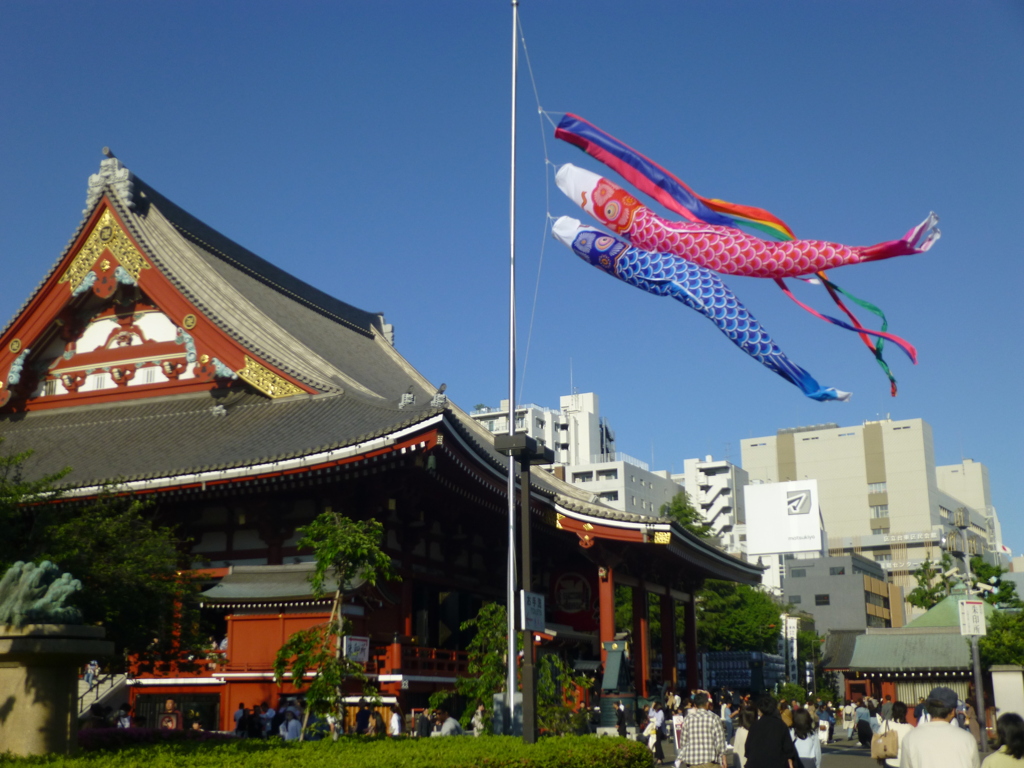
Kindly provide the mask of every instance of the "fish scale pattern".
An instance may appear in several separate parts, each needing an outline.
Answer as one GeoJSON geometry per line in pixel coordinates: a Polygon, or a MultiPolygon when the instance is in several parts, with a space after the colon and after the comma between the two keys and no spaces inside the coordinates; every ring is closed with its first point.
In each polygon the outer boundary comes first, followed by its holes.
{"type": "Polygon", "coordinates": [[[810,381],[812,391],[820,389],[810,374],[789,360],[764,328],[716,274],[709,269],[666,254],[654,253],[637,248],[628,248],[620,253],[614,262],[614,274],[625,282],[657,295],[673,297],[704,315],[738,347],[770,369],[803,389],[810,381]]]}
{"type": "Polygon", "coordinates": [[[817,400],[846,400],[850,394],[835,389],[822,387],[808,372],[790,360],[755,318],[716,274],[708,269],[671,254],[656,253],[630,246],[625,242],[594,229],[580,226],[574,237],[565,239],[577,256],[629,284],[656,295],[672,297],[707,317],[735,344],[756,360],[801,389],[807,396],[817,400]]]}
{"type": "Polygon", "coordinates": [[[715,272],[755,277],[789,277],[809,274],[862,261],[859,248],[818,240],[796,240],[784,242],[770,242],[749,235],[737,229],[713,225],[668,221],[645,207],[638,207],[627,230],[622,232],[636,247],[650,251],[675,253],[715,272]]]}

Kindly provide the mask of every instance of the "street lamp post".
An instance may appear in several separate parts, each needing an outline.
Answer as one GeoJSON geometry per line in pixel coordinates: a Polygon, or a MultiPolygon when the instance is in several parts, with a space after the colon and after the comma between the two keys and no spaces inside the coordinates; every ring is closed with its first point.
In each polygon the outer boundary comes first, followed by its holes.
{"type": "MultiPolygon", "coordinates": [[[[514,461],[518,462],[520,485],[520,543],[521,549],[519,573],[520,591],[530,592],[532,576],[531,558],[530,475],[530,465],[550,464],[554,462],[554,452],[539,445],[537,440],[521,432],[505,435],[495,435],[495,449],[509,457],[510,473],[514,461]]],[[[537,741],[536,680],[533,635],[533,629],[526,627],[524,616],[521,624],[523,647],[523,659],[521,671],[523,728],[522,733],[524,742],[530,744],[537,741]]],[[[515,601],[510,601],[508,612],[511,618],[515,613],[515,601]]],[[[511,717],[515,707],[509,704],[509,733],[511,734],[511,717]]],[[[510,622],[510,647],[514,647],[513,635],[510,622]]],[[[514,691],[510,680],[510,703],[514,691]]]]}
{"type": "MultiPolygon", "coordinates": [[[[975,586],[970,566],[970,555],[967,537],[967,530],[969,526],[968,509],[961,507],[954,512],[954,526],[959,530],[959,535],[952,536],[953,546],[949,547],[949,551],[955,556],[959,556],[963,559],[965,570],[965,581],[969,593],[974,594],[980,592],[975,586]]],[[[984,692],[984,683],[980,661],[979,636],[972,633],[970,640],[972,653],[973,673],[977,707],[976,712],[976,717],[980,718],[981,751],[984,755],[988,750],[987,727],[987,719],[984,692]]]]}

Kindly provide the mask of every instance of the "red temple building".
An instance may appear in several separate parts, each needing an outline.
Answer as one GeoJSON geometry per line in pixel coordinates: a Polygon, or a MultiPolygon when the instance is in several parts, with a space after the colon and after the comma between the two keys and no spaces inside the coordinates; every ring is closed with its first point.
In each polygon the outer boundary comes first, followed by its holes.
{"type": "MultiPolygon", "coordinates": [[[[324,293],[233,242],[177,206],[109,156],[89,181],[86,210],[66,249],[0,335],[0,432],[7,451],[35,450],[28,469],[40,475],[71,466],[69,502],[96,495],[107,482],[154,500],[151,512],[162,525],[175,525],[211,578],[202,609],[227,640],[225,655],[196,672],[133,676],[130,691],[138,712],[152,710],[169,695],[203,716],[205,727],[233,728],[232,713],[242,701],[248,706],[292,692],[273,683],[270,664],[278,647],[294,630],[325,620],[329,606],[312,598],[306,579],[311,555],[297,550],[297,529],[328,507],[357,519],[375,517],[386,527],[385,548],[402,580],[373,587],[352,585],[344,605],[356,633],[371,639],[368,674],[407,711],[464,670],[467,640],[459,626],[487,601],[505,601],[507,458],[496,450],[492,436],[428,382],[394,347],[392,330],[381,314],[361,310],[324,293]]],[[[633,587],[635,610],[632,656],[639,692],[646,695],[653,659],[685,647],[694,686],[697,648],[693,593],[706,577],[758,584],[761,568],[730,557],[663,518],[619,512],[546,472],[534,471],[530,489],[533,591],[547,594],[547,621],[540,645],[596,665],[614,634],[614,587],[633,587]],[[666,631],[659,649],[649,649],[646,594],[657,595],[666,631]],[[673,638],[674,614],[680,604],[686,613],[687,638],[673,638]]]]}

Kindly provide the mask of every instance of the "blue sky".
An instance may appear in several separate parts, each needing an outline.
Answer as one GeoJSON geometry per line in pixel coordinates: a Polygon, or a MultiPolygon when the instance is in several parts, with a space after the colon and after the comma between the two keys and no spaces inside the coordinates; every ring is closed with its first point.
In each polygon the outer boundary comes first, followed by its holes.
{"type": "MultiPolygon", "coordinates": [[[[896,238],[933,210],[941,216],[942,239],[928,254],[835,270],[834,281],[886,309],[891,330],[918,346],[917,367],[893,350],[887,355],[901,386],[898,398],[857,338],[802,313],[769,281],[728,276],[727,282],[789,356],[824,384],[854,392],[851,403],[818,404],[735,349],[710,323],[677,303],[643,294],[586,266],[546,234],[546,214],[580,216],[547,179],[542,122],[550,161],[603,169],[574,148],[553,140],[551,126],[541,118],[524,60],[520,78],[518,240],[521,400],[555,407],[570,387],[598,392],[622,450],[659,467],[681,471],[683,458],[707,455],[740,461],[740,440],[797,425],[922,417],[933,426],[938,464],[970,458],[987,463],[1007,545],[1024,552],[1019,486],[1024,428],[1020,401],[1021,212],[1024,202],[1024,5],[996,1],[700,2],[522,0],[521,18],[541,104],[547,111],[579,113],[659,161],[704,195],[768,208],[803,236],[860,245],[896,238]]],[[[0,49],[0,142],[7,150],[0,177],[0,241],[6,270],[0,289],[0,312],[12,315],[59,253],[78,222],[88,180],[107,144],[132,171],[200,218],[254,251],[355,306],[385,312],[404,355],[463,407],[498,403],[507,391],[508,166],[511,11],[508,2],[106,2],[44,3],[7,0],[0,8],[6,43],[0,49]]],[[[821,289],[799,286],[799,296],[825,309],[821,289]]]]}

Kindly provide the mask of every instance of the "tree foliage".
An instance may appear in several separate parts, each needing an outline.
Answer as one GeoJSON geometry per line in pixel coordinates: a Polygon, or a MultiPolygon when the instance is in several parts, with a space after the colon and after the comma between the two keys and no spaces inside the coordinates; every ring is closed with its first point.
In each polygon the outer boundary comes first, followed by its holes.
{"type": "Polygon", "coordinates": [[[68,601],[80,608],[86,624],[103,624],[120,660],[128,653],[165,657],[179,649],[193,653],[201,647],[194,583],[180,572],[190,566],[172,529],[156,525],[143,514],[149,505],[130,495],[118,495],[116,485],[109,486],[97,498],[78,504],[60,503],[67,493],[58,485],[71,469],[31,479],[31,451],[0,453],[0,525],[5,534],[0,539],[0,574],[17,561],[51,561],[83,583],[83,588],[68,601]]]}
{"type": "Polygon", "coordinates": [[[303,736],[310,715],[340,714],[342,687],[346,681],[357,681],[369,695],[375,695],[361,665],[342,656],[342,639],[348,630],[349,623],[341,611],[343,591],[357,576],[372,584],[383,578],[397,579],[390,558],[379,548],[383,538],[383,525],[375,520],[355,521],[329,509],[298,531],[302,536],[298,544],[300,549],[312,549],[316,566],[309,579],[315,598],[326,595],[329,579],[336,580],[331,614],[327,622],[294,633],[277,652],[274,663],[275,680],[279,686],[288,675],[297,689],[305,688],[306,709],[303,736]]]}
{"type": "Polygon", "coordinates": [[[727,581],[707,580],[704,587],[697,595],[697,619],[699,644],[707,651],[758,651],[776,653],[781,625],[780,608],[768,593],[750,586],[727,581]]]}
{"type": "Polygon", "coordinates": [[[45,528],[33,560],[49,559],[80,580],[84,588],[73,597],[86,622],[103,624],[119,656],[129,652],[151,662],[176,655],[178,651],[193,655],[206,644],[200,630],[195,580],[185,572],[191,566],[172,529],[155,525],[141,514],[150,504],[129,496],[122,497],[106,494],[73,511],[67,511],[45,528]]]}
{"type": "MultiPolygon", "coordinates": [[[[453,691],[466,699],[469,704],[460,719],[464,727],[469,727],[473,712],[478,704],[484,704],[484,720],[486,730],[490,731],[492,723],[492,696],[505,690],[507,677],[507,614],[504,606],[493,602],[483,604],[476,617],[463,621],[459,628],[464,631],[475,631],[473,638],[467,645],[467,677],[457,677],[453,691]]],[[[432,708],[442,706],[451,696],[451,691],[438,691],[431,695],[429,702],[432,708]]],[[[521,637],[517,636],[517,651],[523,647],[521,637]]]]}
{"type": "Polygon", "coordinates": [[[970,561],[970,566],[975,582],[985,583],[995,588],[994,592],[983,591],[980,596],[987,602],[995,606],[1006,608],[1024,608],[1024,603],[1016,591],[1016,585],[1013,581],[1001,579],[1007,571],[1000,566],[988,563],[980,557],[973,557],[970,561]]]}
{"type": "Polygon", "coordinates": [[[912,574],[918,584],[907,596],[907,602],[914,606],[928,610],[949,595],[956,578],[952,576],[947,577],[942,575],[954,567],[952,557],[945,551],[939,563],[935,564],[931,562],[930,558],[925,560],[912,574]]]}
{"type": "Polygon", "coordinates": [[[37,552],[47,544],[45,532],[55,513],[52,503],[60,497],[61,493],[56,484],[72,470],[68,467],[56,473],[35,479],[26,479],[26,463],[30,461],[34,451],[28,451],[0,455],[0,527],[5,533],[0,539],[0,572],[5,572],[17,560],[33,560],[37,552]]]}
{"type": "Polygon", "coordinates": [[[1024,666],[1024,613],[1017,611],[997,611],[987,622],[987,634],[979,638],[979,649],[982,665],[987,669],[994,665],[1013,665],[1024,666]]]}
{"type": "MultiPolygon", "coordinates": [[[[490,731],[492,727],[492,701],[494,695],[505,690],[507,682],[507,614],[504,606],[497,603],[486,603],[475,617],[462,623],[461,630],[475,629],[475,635],[467,646],[467,677],[457,677],[453,692],[465,698],[469,703],[459,720],[467,729],[477,705],[483,702],[485,730],[490,731]]],[[[577,675],[558,654],[541,654],[536,665],[537,724],[541,731],[551,734],[571,734],[579,728],[577,709],[581,702],[577,697],[577,686],[588,688],[592,681],[584,675],[577,675]]],[[[429,703],[431,707],[443,706],[451,696],[452,691],[438,691],[430,696],[429,703]]],[[[521,653],[523,648],[521,633],[517,633],[516,642],[517,651],[521,653]]],[[[521,690],[521,677],[517,685],[521,690]]]]}
{"type": "Polygon", "coordinates": [[[680,523],[684,529],[693,533],[701,538],[707,538],[711,536],[712,530],[711,526],[706,523],[702,515],[692,504],[686,491],[682,491],[669,502],[662,505],[660,511],[662,516],[670,517],[680,523]]]}

